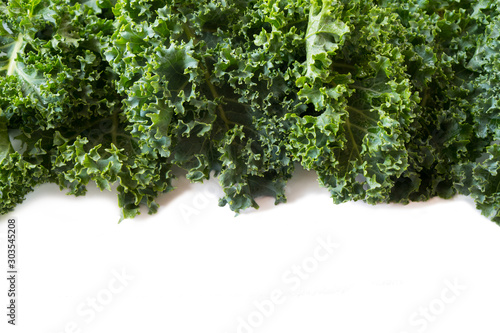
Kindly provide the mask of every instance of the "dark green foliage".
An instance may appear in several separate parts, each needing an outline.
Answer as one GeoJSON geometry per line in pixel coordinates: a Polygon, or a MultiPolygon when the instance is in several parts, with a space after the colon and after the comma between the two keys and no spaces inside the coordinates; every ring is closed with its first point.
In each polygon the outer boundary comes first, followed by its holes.
{"type": "Polygon", "coordinates": [[[329,190],[335,203],[361,199],[369,203],[423,201],[435,196],[449,198],[457,194],[472,195],[483,214],[500,224],[500,8],[496,1],[438,1],[294,0],[198,0],[134,1],[4,0],[0,2],[0,214],[10,211],[37,185],[52,181],[76,196],[85,194],[87,184],[93,180],[101,190],[116,184],[123,219],[138,215],[140,206],[146,206],[151,214],[157,211],[156,196],[172,190],[173,166],[185,169],[189,180],[201,182],[215,172],[225,192],[219,203],[236,211],[257,206],[256,196],[273,196],[278,203],[287,201],[283,190],[297,163],[316,172],[320,183],[329,190]],[[14,133],[23,146],[16,152],[8,136],[14,133]]]}

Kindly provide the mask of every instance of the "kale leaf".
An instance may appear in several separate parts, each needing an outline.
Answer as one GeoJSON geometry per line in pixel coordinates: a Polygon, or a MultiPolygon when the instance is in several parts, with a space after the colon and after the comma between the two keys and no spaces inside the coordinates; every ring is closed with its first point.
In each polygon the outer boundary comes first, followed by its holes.
{"type": "Polygon", "coordinates": [[[55,183],[72,195],[83,195],[91,181],[102,190],[116,186],[122,219],[135,217],[144,205],[152,215],[158,208],[156,197],[173,189],[172,182],[182,169],[192,182],[202,182],[214,174],[225,192],[219,203],[237,212],[257,205],[257,196],[272,196],[276,203],[286,202],[285,187],[298,164],[317,173],[319,183],[330,191],[334,204],[354,200],[376,203],[422,201],[437,196],[448,199],[457,194],[470,195],[484,215],[500,224],[500,6],[495,0],[457,1],[404,0],[397,3],[384,0],[186,0],[86,0],[0,0],[0,214],[8,213],[41,183],[55,183]]]}

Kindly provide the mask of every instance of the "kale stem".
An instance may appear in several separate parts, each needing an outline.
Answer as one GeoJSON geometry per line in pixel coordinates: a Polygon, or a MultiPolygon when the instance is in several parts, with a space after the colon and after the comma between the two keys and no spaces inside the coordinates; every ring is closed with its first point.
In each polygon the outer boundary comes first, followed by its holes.
{"type": "MultiPolygon", "coordinates": [[[[217,108],[219,112],[220,117],[224,122],[227,130],[228,129],[231,122],[227,117],[223,108],[220,102],[220,97],[215,87],[211,82],[211,78],[210,74],[204,64],[200,60],[199,64],[202,71],[203,71],[206,83],[212,95],[215,100],[219,100],[217,104],[217,108]]],[[[182,25],[185,32],[189,39],[191,39],[196,45],[198,42],[198,40],[186,23],[183,23],[182,25]]]]}
{"type": "Polygon", "coordinates": [[[119,119],[118,118],[118,109],[116,109],[113,111],[112,118],[112,127],[111,132],[112,138],[112,142],[116,147],[117,143],[117,135],[119,119]]]}
{"type": "Polygon", "coordinates": [[[378,123],[378,120],[367,115],[365,112],[370,112],[370,110],[368,110],[364,111],[357,108],[351,106],[347,106],[347,109],[355,112],[370,120],[376,122],[374,123],[378,123]]]}
{"type": "Polygon", "coordinates": [[[286,28],[290,26],[293,26],[300,23],[305,22],[309,20],[309,18],[305,18],[295,21],[289,23],[282,27],[285,28],[286,28]]]}
{"type": "Polygon", "coordinates": [[[348,132],[350,137],[352,141],[353,147],[354,148],[351,152],[351,154],[354,149],[358,155],[358,157],[361,157],[360,152],[357,146],[357,144],[355,140],[354,136],[351,129],[351,124],[349,120],[350,119],[346,119],[346,123],[348,132]]]}
{"type": "Polygon", "coordinates": [[[350,84],[352,85],[348,85],[352,88],[356,88],[355,89],[367,91],[372,92],[378,94],[379,94],[381,93],[377,91],[372,89],[356,85],[350,84]]]}
{"type": "Polygon", "coordinates": [[[9,154],[14,153],[14,150],[10,141],[7,124],[6,123],[2,117],[1,112],[1,108],[0,110],[0,162],[8,156],[9,154]]]}
{"type": "Polygon", "coordinates": [[[421,106],[424,107],[425,107],[429,97],[428,89],[427,87],[424,91],[424,95],[421,101],[421,106]]]}
{"type": "Polygon", "coordinates": [[[14,45],[14,47],[10,56],[9,59],[6,76],[11,76],[9,75],[15,74],[14,73],[16,69],[16,60],[19,52],[23,44],[23,40],[24,36],[21,34],[19,34],[18,38],[14,45]]]}
{"type": "Polygon", "coordinates": [[[351,65],[340,63],[334,62],[333,61],[332,66],[336,67],[349,69],[356,70],[356,67],[351,65]]]}

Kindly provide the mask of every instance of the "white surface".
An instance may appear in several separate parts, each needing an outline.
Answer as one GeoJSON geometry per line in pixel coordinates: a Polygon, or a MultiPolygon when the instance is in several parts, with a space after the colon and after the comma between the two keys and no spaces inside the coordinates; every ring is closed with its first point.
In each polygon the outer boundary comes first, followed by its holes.
{"type": "MultiPolygon", "coordinates": [[[[337,332],[403,333],[426,332],[464,332],[498,333],[500,329],[500,272],[498,261],[500,250],[500,227],[481,216],[469,199],[461,197],[448,201],[436,199],[407,206],[393,205],[370,206],[362,203],[333,205],[326,190],[319,188],[312,173],[298,171],[287,187],[289,202],[275,207],[272,200],[260,199],[261,209],[248,211],[235,218],[228,207],[217,207],[217,200],[220,190],[215,180],[202,184],[189,184],[184,180],[178,181],[179,189],[161,197],[159,213],[153,216],[146,215],[117,224],[118,216],[115,194],[91,189],[86,197],[75,198],[59,192],[56,186],[46,185],[29,195],[25,203],[0,221],[0,233],[5,234],[7,217],[18,218],[19,272],[18,325],[14,328],[6,325],[5,305],[1,311],[0,331],[33,333],[186,332],[220,333],[337,332]],[[330,254],[319,245],[331,239],[339,244],[330,254]],[[293,272],[302,265],[310,272],[307,277],[293,272]],[[430,307],[430,318],[420,314],[430,307]],[[115,278],[125,273],[125,282],[115,278]],[[93,298],[97,299],[94,310],[90,304],[93,298]]],[[[6,272],[6,243],[4,237],[0,241],[0,270],[6,272]]],[[[1,279],[0,302],[6,304],[6,280],[1,279]]]]}

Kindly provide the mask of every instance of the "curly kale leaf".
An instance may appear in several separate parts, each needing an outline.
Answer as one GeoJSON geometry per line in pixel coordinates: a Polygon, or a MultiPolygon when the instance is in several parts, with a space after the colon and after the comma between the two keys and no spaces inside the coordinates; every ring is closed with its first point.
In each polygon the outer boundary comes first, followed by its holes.
{"type": "Polygon", "coordinates": [[[488,147],[497,140],[494,133],[498,131],[498,67],[499,51],[498,19],[500,12],[495,1],[485,1],[478,3],[464,1],[462,2],[440,2],[437,8],[434,2],[416,4],[412,2],[397,11],[401,17],[410,17],[406,24],[411,31],[405,52],[412,83],[422,98],[418,106],[420,116],[416,119],[414,128],[410,133],[412,138],[408,145],[410,163],[408,169],[397,180],[392,193],[392,199],[401,202],[407,202],[411,200],[424,200],[437,195],[448,199],[457,193],[468,195],[479,185],[473,175],[473,170],[486,155],[488,147]],[[419,45],[425,42],[425,48],[419,45]]]}
{"type": "Polygon", "coordinates": [[[393,185],[392,177],[401,175],[407,165],[407,155],[405,144],[409,139],[407,132],[413,121],[416,97],[412,91],[408,76],[403,69],[403,58],[398,39],[403,30],[397,16],[382,8],[372,6],[367,2],[313,1],[309,14],[309,23],[306,35],[307,60],[302,64],[303,70],[295,80],[300,90],[298,94],[308,108],[304,113],[291,114],[286,117],[291,121],[290,149],[294,157],[307,169],[314,169],[318,174],[320,182],[329,189],[336,203],[362,199],[372,203],[387,201],[393,185]]]}
{"type": "Polygon", "coordinates": [[[226,0],[222,1],[98,0],[1,0],[0,11],[0,214],[10,211],[37,185],[51,181],[75,196],[85,194],[87,185],[93,181],[102,190],[116,186],[121,219],[135,217],[144,206],[150,214],[158,211],[157,196],[173,189],[174,170],[182,169],[190,181],[201,182],[216,174],[225,193],[219,202],[237,212],[257,205],[258,196],[272,196],[276,203],[286,202],[285,187],[297,163],[317,173],[319,182],[329,190],[335,204],[356,199],[370,203],[423,201],[435,196],[449,198],[457,194],[471,195],[484,215],[499,223],[500,63],[500,7],[496,0],[468,1],[405,0],[396,3],[384,0],[226,0]]]}
{"type": "Polygon", "coordinates": [[[125,2],[118,2],[116,8],[115,33],[111,36],[105,56],[119,76],[116,89],[124,95],[125,114],[129,122],[128,128],[143,150],[151,151],[152,155],[166,157],[169,162],[187,170],[187,178],[197,182],[207,179],[212,171],[218,173],[226,195],[221,201],[221,205],[228,203],[235,212],[251,206],[256,207],[255,197],[265,194],[274,196],[278,202],[284,201],[284,184],[291,174],[293,166],[285,150],[285,136],[279,118],[297,104],[293,85],[285,79],[292,58],[291,53],[301,37],[294,22],[300,21],[303,14],[301,5],[278,4],[271,6],[254,1],[208,2],[172,2],[159,7],[159,3],[152,3],[148,11],[141,11],[142,3],[125,2]]]}

